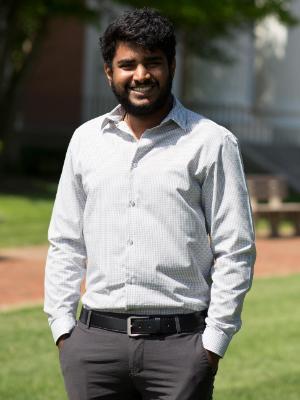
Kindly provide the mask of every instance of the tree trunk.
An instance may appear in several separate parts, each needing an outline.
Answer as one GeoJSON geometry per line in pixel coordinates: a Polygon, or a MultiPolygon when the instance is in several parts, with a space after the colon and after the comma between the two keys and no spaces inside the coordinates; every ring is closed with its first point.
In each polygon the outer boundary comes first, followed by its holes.
{"type": "Polygon", "coordinates": [[[14,168],[18,160],[19,154],[18,143],[12,140],[15,133],[15,126],[16,114],[22,102],[22,92],[24,87],[24,83],[29,72],[32,64],[40,48],[46,34],[46,25],[47,21],[45,20],[39,32],[37,32],[35,40],[32,43],[32,50],[27,56],[21,68],[12,72],[5,90],[2,91],[0,101],[0,139],[2,143],[2,152],[0,155],[0,169],[7,168],[9,169],[14,168]]]}

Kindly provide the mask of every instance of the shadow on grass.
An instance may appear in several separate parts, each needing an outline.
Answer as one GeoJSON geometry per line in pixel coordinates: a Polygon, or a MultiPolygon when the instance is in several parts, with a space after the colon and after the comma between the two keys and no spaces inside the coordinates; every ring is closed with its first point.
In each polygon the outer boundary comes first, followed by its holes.
{"type": "Polygon", "coordinates": [[[1,182],[0,189],[0,194],[11,195],[19,195],[30,198],[31,200],[48,199],[54,199],[57,187],[57,182],[42,180],[30,177],[24,176],[18,176],[6,175],[0,174],[0,181],[1,182]]]}

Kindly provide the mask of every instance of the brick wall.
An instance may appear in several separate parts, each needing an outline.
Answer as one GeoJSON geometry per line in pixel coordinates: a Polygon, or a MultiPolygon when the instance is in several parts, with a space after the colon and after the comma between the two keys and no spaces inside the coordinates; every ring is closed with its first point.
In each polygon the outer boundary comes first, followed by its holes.
{"type": "Polygon", "coordinates": [[[42,135],[48,132],[55,135],[64,132],[71,134],[71,131],[80,124],[81,111],[82,89],[84,38],[84,26],[74,19],[57,19],[50,24],[48,35],[35,62],[25,88],[24,105],[22,111],[23,131],[42,135]]]}

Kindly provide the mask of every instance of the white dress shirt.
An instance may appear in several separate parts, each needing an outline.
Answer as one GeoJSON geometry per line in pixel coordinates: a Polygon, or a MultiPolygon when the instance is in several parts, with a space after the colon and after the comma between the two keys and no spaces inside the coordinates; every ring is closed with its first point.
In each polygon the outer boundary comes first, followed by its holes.
{"type": "Polygon", "coordinates": [[[76,311],[80,297],[80,284],[86,276],[86,291],[82,298],[83,305],[87,308],[105,311],[138,314],[177,314],[209,309],[203,339],[204,348],[223,356],[233,335],[241,326],[241,313],[244,297],[251,285],[255,256],[254,233],[249,199],[237,140],[232,133],[208,119],[185,108],[175,98],[173,108],[159,126],[147,129],[138,141],[123,120],[124,112],[120,105],[111,112],[87,122],[75,131],[68,148],[58,188],[49,229],[50,246],[46,266],[45,289],[45,308],[55,341],[74,327],[76,311]]]}

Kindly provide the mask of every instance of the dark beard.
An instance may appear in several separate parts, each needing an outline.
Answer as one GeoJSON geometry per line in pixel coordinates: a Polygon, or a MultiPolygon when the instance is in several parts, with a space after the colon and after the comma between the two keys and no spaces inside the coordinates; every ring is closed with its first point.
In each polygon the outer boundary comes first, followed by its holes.
{"type": "Polygon", "coordinates": [[[112,81],[111,86],[112,90],[118,101],[124,109],[126,113],[135,116],[145,116],[150,115],[160,109],[169,101],[171,93],[173,78],[170,74],[164,88],[161,92],[158,98],[152,103],[148,105],[137,106],[130,102],[128,92],[128,88],[121,92],[117,90],[113,82],[112,81]]]}

